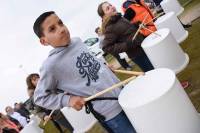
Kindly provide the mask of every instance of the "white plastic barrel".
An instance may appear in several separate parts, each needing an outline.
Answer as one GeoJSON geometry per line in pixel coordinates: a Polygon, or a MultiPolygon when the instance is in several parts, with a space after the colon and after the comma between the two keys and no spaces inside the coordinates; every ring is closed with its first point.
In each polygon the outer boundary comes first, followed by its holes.
{"type": "Polygon", "coordinates": [[[135,128],[138,133],[200,133],[200,119],[198,114],[196,110],[182,87],[180,83],[177,79],[174,72],[172,70],[164,68],[160,68],[146,72],[145,76],[140,76],[134,80],[130,82],[124,87],[119,96],[119,102],[129,119],[132,124],[135,128]]]}
{"type": "Polygon", "coordinates": [[[43,130],[39,127],[40,121],[40,120],[37,116],[33,116],[32,115],[31,120],[20,132],[21,133],[43,133],[43,130]]]}
{"type": "Polygon", "coordinates": [[[149,59],[154,67],[155,68],[167,68],[172,69],[175,73],[179,73],[181,71],[186,67],[189,62],[189,58],[188,56],[181,48],[172,35],[169,29],[165,28],[157,31],[155,33],[159,34],[160,36],[157,35],[153,33],[151,34],[146,38],[144,40],[141,45],[149,59]]]}
{"type": "Polygon", "coordinates": [[[171,11],[175,12],[176,16],[179,16],[184,10],[184,9],[180,4],[178,1],[179,0],[163,0],[160,4],[165,13],[171,12],[171,11]]]}
{"type": "Polygon", "coordinates": [[[188,36],[188,31],[186,31],[183,27],[181,23],[178,19],[174,12],[169,12],[164,15],[160,17],[155,21],[155,25],[157,29],[168,28],[169,28],[172,34],[175,38],[178,43],[180,43],[184,41],[188,36]]]}
{"type": "Polygon", "coordinates": [[[74,128],[74,133],[83,133],[89,130],[97,121],[92,114],[86,114],[85,109],[86,108],[81,109],[83,110],[77,111],[72,108],[64,107],[66,108],[64,108],[61,110],[64,115],[74,128]]]}

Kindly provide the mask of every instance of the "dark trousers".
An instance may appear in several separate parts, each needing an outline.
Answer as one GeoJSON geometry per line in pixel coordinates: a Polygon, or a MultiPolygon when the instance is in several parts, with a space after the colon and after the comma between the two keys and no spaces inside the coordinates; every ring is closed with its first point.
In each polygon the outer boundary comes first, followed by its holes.
{"type": "Polygon", "coordinates": [[[157,7],[158,6],[159,6],[162,1],[163,0],[153,0],[157,7]]]}
{"type": "Polygon", "coordinates": [[[113,55],[117,60],[121,66],[125,69],[129,67],[130,67],[126,60],[125,59],[121,59],[119,55],[120,54],[117,54],[113,55]]]}
{"type": "Polygon", "coordinates": [[[55,126],[59,131],[60,133],[64,133],[64,131],[63,131],[61,126],[58,124],[58,122],[52,119],[52,121],[55,126]]]}
{"type": "Polygon", "coordinates": [[[59,129],[57,130],[61,130],[58,128],[62,126],[68,129],[71,133],[75,130],[74,129],[70,123],[65,117],[61,111],[58,112],[53,114],[53,119],[55,122],[54,121],[55,126],[59,129]],[[55,123],[56,121],[56,125],[55,123]]]}
{"type": "Polygon", "coordinates": [[[143,50],[142,54],[139,55],[132,59],[132,61],[136,63],[142,70],[144,72],[150,71],[150,70],[154,69],[154,68],[147,56],[143,50]]]}

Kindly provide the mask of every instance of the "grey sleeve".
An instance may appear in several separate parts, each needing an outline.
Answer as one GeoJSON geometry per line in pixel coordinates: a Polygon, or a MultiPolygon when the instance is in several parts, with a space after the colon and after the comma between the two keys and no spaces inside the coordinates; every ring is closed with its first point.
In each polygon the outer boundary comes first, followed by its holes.
{"type": "Polygon", "coordinates": [[[40,79],[37,85],[36,89],[34,93],[34,100],[35,104],[48,109],[53,110],[62,108],[66,106],[68,106],[68,104],[70,96],[63,93],[53,93],[51,92],[56,92],[58,82],[53,73],[53,72],[47,70],[49,69],[46,68],[41,68],[40,73],[40,79]]]}

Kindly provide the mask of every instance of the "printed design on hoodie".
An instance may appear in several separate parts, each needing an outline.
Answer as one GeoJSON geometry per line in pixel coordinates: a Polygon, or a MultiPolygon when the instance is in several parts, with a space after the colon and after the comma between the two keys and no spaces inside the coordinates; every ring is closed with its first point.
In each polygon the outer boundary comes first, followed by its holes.
{"type": "Polygon", "coordinates": [[[87,82],[86,85],[89,86],[90,86],[91,82],[91,80],[95,81],[96,82],[99,77],[97,74],[98,74],[98,70],[99,71],[101,66],[99,62],[96,60],[94,58],[89,52],[85,53],[87,52],[84,52],[78,57],[77,58],[76,66],[79,70],[79,72],[82,76],[82,78],[87,78],[87,82]]]}

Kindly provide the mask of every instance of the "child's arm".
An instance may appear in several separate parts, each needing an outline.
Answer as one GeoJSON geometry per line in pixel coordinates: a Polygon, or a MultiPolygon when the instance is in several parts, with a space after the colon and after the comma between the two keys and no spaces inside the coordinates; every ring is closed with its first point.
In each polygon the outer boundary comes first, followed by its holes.
{"type": "Polygon", "coordinates": [[[57,88],[58,81],[57,80],[53,74],[53,72],[49,71],[48,72],[48,68],[44,68],[44,66],[41,70],[40,77],[40,79],[37,85],[36,89],[34,93],[34,100],[35,104],[39,105],[40,106],[48,109],[53,110],[59,109],[70,105],[68,105],[70,97],[71,96],[64,94],[66,93],[54,93],[52,92],[56,92],[57,88]]]}
{"type": "Polygon", "coordinates": [[[81,110],[85,103],[83,97],[77,96],[68,95],[65,93],[53,93],[51,92],[56,92],[58,80],[53,76],[52,72],[48,72],[47,69],[41,69],[40,79],[34,93],[34,103],[40,106],[51,110],[59,109],[68,106],[73,108],[77,110],[81,110]]]}

